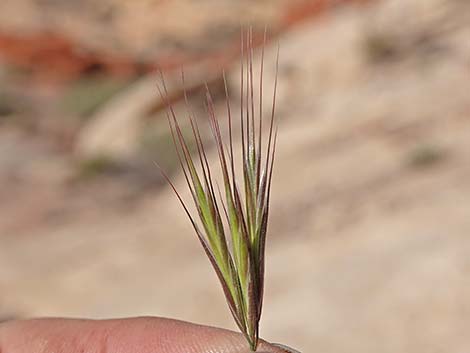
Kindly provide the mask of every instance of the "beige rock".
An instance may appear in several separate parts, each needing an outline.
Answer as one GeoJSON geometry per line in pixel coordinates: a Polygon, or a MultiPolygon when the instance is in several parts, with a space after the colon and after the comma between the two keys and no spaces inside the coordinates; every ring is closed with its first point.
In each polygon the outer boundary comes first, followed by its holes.
{"type": "Polygon", "coordinates": [[[98,111],[83,128],[80,133],[76,145],[76,153],[81,158],[90,158],[104,156],[116,160],[125,160],[135,155],[141,145],[141,138],[143,131],[147,126],[145,118],[165,119],[165,107],[168,101],[180,112],[186,113],[185,104],[178,104],[184,94],[184,88],[189,92],[203,87],[206,81],[210,85],[220,79],[218,71],[204,63],[185,68],[185,85],[182,84],[180,71],[165,74],[165,82],[168,93],[164,93],[162,81],[159,74],[152,74],[139,80],[123,91],[117,94],[98,111]],[[162,92],[166,98],[162,98],[159,92],[158,86],[162,92]]]}
{"type": "Polygon", "coordinates": [[[130,156],[137,149],[138,137],[141,126],[142,118],[146,116],[153,106],[160,104],[160,100],[156,86],[156,77],[152,75],[144,78],[130,86],[130,87],[115,96],[91,118],[89,122],[81,131],[76,144],[76,152],[82,158],[87,158],[97,156],[107,156],[112,158],[123,159],[130,156]]]}

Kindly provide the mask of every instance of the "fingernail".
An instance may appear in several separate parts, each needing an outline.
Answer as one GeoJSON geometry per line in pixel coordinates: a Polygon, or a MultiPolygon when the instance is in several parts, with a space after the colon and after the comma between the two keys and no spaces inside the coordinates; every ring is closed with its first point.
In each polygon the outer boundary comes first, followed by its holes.
{"type": "Polygon", "coordinates": [[[286,352],[289,353],[301,353],[301,352],[294,349],[281,344],[273,343],[271,344],[274,346],[280,348],[286,352]]]}

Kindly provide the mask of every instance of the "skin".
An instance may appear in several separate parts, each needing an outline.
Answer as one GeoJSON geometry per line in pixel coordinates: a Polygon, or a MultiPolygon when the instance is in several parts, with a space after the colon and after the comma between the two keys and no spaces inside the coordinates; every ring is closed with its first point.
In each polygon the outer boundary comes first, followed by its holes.
{"type": "MultiPolygon", "coordinates": [[[[0,324],[0,353],[249,353],[250,351],[243,336],[235,332],[169,319],[149,317],[107,320],[49,319],[41,319],[10,321],[0,324]]],[[[283,353],[287,352],[264,342],[260,342],[257,353],[283,353]]]]}

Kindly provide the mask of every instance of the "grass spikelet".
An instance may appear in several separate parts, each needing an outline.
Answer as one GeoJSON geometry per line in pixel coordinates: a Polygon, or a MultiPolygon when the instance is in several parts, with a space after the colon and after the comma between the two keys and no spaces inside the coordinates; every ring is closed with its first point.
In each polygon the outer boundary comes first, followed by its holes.
{"type": "MultiPolygon", "coordinates": [[[[264,50],[266,39],[265,29],[261,57],[259,88],[254,86],[253,51],[253,33],[251,29],[241,34],[240,106],[239,123],[241,142],[241,166],[236,165],[235,160],[239,160],[234,151],[233,141],[234,125],[225,72],[223,76],[225,89],[228,124],[228,147],[223,138],[210,91],[206,84],[205,90],[208,121],[219,159],[218,166],[210,166],[197,121],[190,109],[188,109],[189,120],[197,152],[194,157],[190,152],[187,141],[181,130],[179,122],[168,96],[166,85],[162,74],[159,91],[168,106],[167,117],[180,166],[190,192],[196,211],[192,214],[168,176],[162,171],[190,220],[195,232],[221,283],[228,305],[237,325],[246,338],[252,350],[256,350],[259,336],[258,329],[262,310],[264,283],[264,259],[269,210],[269,205],[277,132],[274,119],[279,55],[279,49],[276,60],[276,73],[272,98],[272,107],[268,123],[264,128],[262,103],[263,95],[264,50]],[[220,188],[212,173],[213,168],[220,168],[222,173],[220,188]],[[237,171],[242,175],[240,179],[236,179],[237,171]],[[262,140],[265,131],[266,141],[262,140]],[[260,97],[255,102],[255,96],[260,97]]],[[[185,93],[186,106],[190,107],[185,93]]],[[[184,73],[182,79],[184,86],[184,73]]]]}

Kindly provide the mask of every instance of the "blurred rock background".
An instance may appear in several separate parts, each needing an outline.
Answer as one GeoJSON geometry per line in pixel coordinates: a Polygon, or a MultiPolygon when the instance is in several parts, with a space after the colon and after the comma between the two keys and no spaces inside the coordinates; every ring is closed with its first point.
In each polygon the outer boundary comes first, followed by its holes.
{"type": "Polygon", "coordinates": [[[264,1],[114,0],[3,0],[0,4],[0,317],[65,316],[102,318],[143,315],[161,315],[234,329],[215,276],[174,196],[162,180],[153,162],[157,159],[173,176],[181,190],[185,188],[178,170],[164,113],[165,107],[157,92],[158,68],[164,71],[177,112],[184,118],[183,90],[179,68],[184,67],[192,108],[204,119],[202,86],[208,81],[223,121],[224,104],[221,69],[227,70],[233,108],[237,106],[240,25],[253,25],[256,45],[261,43],[265,24],[271,34],[266,48],[266,93],[272,88],[277,42],[281,49],[277,111],[280,131],[267,257],[267,287],[261,331],[265,339],[286,343],[304,352],[465,353],[470,350],[470,2],[462,0],[372,0],[368,1],[288,0],[264,1]]]}

